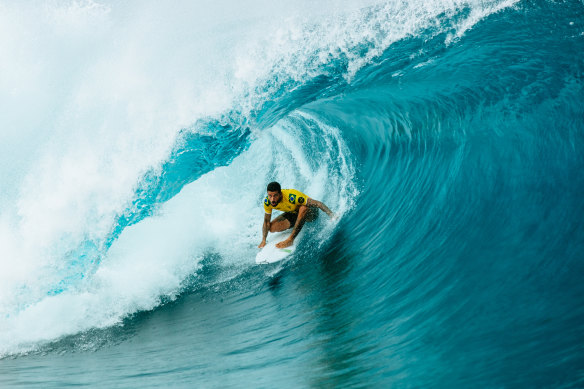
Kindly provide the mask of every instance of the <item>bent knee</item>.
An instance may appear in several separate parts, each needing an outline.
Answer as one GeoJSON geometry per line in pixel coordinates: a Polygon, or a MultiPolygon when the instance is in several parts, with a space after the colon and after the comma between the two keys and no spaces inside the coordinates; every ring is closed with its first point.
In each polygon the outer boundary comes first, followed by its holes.
{"type": "Polygon", "coordinates": [[[301,216],[307,215],[306,214],[308,211],[308,207],[304,205],[298,209],[298,214],[299,218],[301,216]]]}

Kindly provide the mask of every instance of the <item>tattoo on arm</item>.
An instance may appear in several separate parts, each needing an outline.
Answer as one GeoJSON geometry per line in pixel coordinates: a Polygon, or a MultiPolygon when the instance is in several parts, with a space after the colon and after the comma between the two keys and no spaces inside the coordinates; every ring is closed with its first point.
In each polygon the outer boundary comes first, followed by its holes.
{"type": "Polygon", "coordinates": [[[262,231],[262,240],[265,241],[267,237],[268,233],[270,229],[270,224],[271,214],[265,214],[264,219],[262,231]]]}
{"type": "Polygon", "coordinates": [[[307,202],[307,206],[312,207],[316,207],[320,209],[324,212],[330,217],[334,217],[334,213],[323,203],[317,200],[316,200],[309,198],[307,202]]]}

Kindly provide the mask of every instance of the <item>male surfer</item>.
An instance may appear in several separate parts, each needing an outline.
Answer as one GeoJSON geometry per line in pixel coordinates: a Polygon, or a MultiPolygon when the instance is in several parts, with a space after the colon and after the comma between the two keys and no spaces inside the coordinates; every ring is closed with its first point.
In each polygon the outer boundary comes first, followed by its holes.
{"type": "Polygon", "coordinates": [[[263,224],[263,236],[262,241],[258,247],[261,248],[265,246],[268,231],[273,233],[283,231],[293,227],[293,231],[287,239],[276,244],[276,248],[290,247],[306,221],[311,222],[317,218],[318,214],[318,208],[325,212],[330,218],[336,218],[332,211],[322,202],[310,198],[300,191],[293,189],[281,189],[279,182],[270,182],[267,187],[267,195],[264,200],[264,208],[265,212],[263,224]],[[271,221],[271,218],[273,209],[279,210],[285,212],[271,221]]]}

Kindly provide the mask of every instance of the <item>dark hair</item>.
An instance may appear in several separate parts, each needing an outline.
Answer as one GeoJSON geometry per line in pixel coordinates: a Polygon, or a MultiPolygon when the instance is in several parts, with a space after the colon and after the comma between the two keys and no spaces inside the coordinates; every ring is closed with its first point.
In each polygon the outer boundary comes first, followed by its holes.
{"type": "Polygon", "coordinates": [[[267,187],[267,191],[280,192],[281,192],[281,187],[279,183],[274,181],[274,182],[269,183],[267,187]]]}

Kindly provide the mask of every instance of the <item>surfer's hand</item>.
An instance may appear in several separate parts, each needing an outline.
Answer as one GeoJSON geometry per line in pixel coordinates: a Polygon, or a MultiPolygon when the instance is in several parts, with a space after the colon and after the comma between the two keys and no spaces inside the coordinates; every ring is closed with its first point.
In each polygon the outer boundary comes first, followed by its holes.
{"type": "Polygon", "coordinates": [[[258,246],[258,248],[262,248],[266,245],[266,241],[262,241],[258,246]]]}
{"type": "Polygon", "coordinates": [[[276,244],[276,247],[279,248],[285,248],[291,246],[293,244],[293,240],[289,239],[287,239],[283,241],[276,244]]]}

